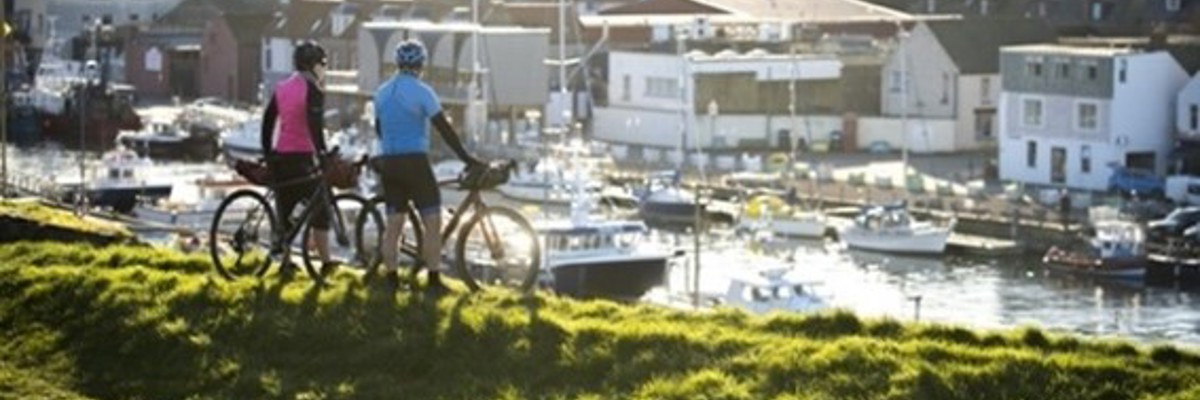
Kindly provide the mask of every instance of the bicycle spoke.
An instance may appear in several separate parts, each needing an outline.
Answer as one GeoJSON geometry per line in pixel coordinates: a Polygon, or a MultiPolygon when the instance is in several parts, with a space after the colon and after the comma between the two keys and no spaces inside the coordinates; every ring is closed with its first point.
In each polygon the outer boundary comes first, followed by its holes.
{"type": "Polygon", "coordinates": [[[489,208],[469,222],[458,241],[458,263],[459,273],[471,289],[478,290],[479,286],[505,286],[528,291],[536,277],[540,261],[540,251],[535,234],[526,220],[514,211],[502,208],[489,208]]]}

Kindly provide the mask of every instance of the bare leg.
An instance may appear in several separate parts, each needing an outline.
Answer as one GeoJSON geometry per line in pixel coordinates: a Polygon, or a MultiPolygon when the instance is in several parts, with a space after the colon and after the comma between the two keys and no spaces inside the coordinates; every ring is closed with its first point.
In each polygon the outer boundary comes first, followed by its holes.
{"type": "Polygon", "coordinates": [[[422,258],[426,267],[431,274],[439,271],[441,252],[442,248],[441,237],[441,215],[439,211],[421,215],[424,222],[424,245],[421,252],[422,258]]]}
{"type": "Polygon", "coordinates": [[[328,264],[331,260],[329,245],[329,229],[313,229],[313,241],[319,256],[323,264],[328,264]]]}
{"type": "Polygon", "coordinates": [[[400,236],[403,231],[406,220],[406,212],[398,212],[389,215],[383,239],[381,252],[383,259],[386,273],[392,273],[398,269],[398,252],[400,244],[399,241],[400,236]]]}

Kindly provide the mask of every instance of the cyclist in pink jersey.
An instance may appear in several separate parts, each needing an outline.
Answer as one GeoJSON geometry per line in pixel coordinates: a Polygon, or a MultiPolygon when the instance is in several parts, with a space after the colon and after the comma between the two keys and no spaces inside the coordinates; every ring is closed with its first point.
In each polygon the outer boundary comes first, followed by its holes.
{"type": "MultiPolygon", "coordinates": [[[[324,119],[324,94],[322,85],[327,63],[325,50],[314,42],[308,41],[298,45],[293,52],[293,60],[296,73],[277,83],[264,113],[261,134],[261,145],[275,184],[277,219],[281,226],[280,233],[292,230],[290,218],[298,202],[310,197],[318,187],[318,180],[303,180],[315,172],[320,160],[327,152],[323,133],[324,119]]],[[[328,243],[329,216],[327,207],[314,207],[309,221],[314,231],[313,240],[324,266],[322,272],[328,273],[337,266],[331,261],[328,243]]],[[[282,272],[289,275],[295,272],[295,266],[290,260],[290,246],[285,245],[279,250],[284,258],[282,272]]]]}

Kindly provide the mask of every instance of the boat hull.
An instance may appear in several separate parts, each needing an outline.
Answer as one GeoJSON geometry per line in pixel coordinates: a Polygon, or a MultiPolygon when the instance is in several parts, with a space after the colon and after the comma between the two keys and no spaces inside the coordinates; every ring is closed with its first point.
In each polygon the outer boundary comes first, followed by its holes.
{"type": "Polygon", "coordinates": [[[1043,258],[1043,263],[1051,269],[1057,271],[1103,277],[1129,279],[1141,279],[1145,277],[1149,262],[1146,257],[1099,258],[1091,255],[1074,252],[1052,247],[1043,258]]]}
{"type": "Polygon", "coordinates": [[[590,261],[586,260],[568,261],[549,267],[550,272],[553,276],[553,287],[556,292],[578,297],[603,297],[625,299],[633,299],[640,298],[653,287],[660,286],[665,282],[668,262],[667,257],[649,257],[636,259],[618,259],[603,261],[590,261]]]}
{"type": "Polygon", "coordinates": [[[899,254],[930,255],[944,255],[947,241],[950,235],[949,229],[908,234],[891,234],[880,232],[869,232],[851,228],[840,233],[840,238],[851,248],[856,249],[899,254]]]}

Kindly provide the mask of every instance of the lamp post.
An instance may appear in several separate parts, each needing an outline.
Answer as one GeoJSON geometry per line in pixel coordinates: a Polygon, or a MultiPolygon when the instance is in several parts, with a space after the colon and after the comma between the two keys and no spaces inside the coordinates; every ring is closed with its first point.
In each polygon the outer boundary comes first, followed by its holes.
{"type": "MultiPolygon", "coordinates": [[[[705,179],[703,163],[699,157],[701,146],[698,136],[695,141],[697,152],[697,166],[700,173],[700,180],[694,189],[695,210],[693,234],[694,256],[694,271],[692,275],[693,307],[699,307],[700,303],[701,246],[700,239],[705,227],[704,210],[705,206],[700,196],[705,187],[705,179]]],[[[707,106],[707,113],[710,124],[710,142],[715,130],[715,122],[719,112],[719,105],[716,99],[711,99],[707,106]]]]}

